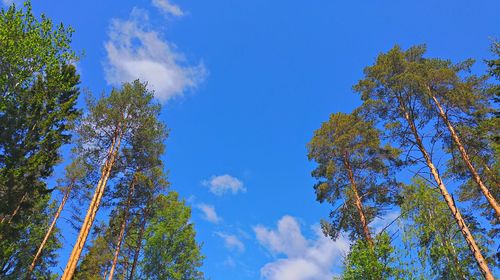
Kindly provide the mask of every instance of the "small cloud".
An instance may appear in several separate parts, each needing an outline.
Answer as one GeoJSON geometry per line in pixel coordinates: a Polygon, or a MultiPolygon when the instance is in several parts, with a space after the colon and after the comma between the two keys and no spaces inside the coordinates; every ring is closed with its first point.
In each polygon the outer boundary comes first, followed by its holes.
{"type": "Polygon", "coordinates": [[[203,213],[204,214],[203,218],[208,221],[212,223],[218,223],[223,220],[218,216],[214,207],[214,206],[202,203],[197,205],[197,208],[201,210],[203,213]]]}
{"type": "Polygon", "coordinates": [[[109,40],[104,45],[107,55],[104,65],[105,77],[108,84],[119,86],[123,83],[139,79],[148,84],[160,101],[165,102],[173,98],[182,96],[187,90],[196,88],[206,76],[206,69],[201,63],[197,66],[186,66],[184,56],[177,51],[175,46],[162,38],[160,34],[151,28],[147,12],[134,7],[128,20],[112,19],[108,33],[109,40]]]}
{"type": "Polygon", "coordinates": [[[261,278],[269,280],[330,280],[334,275],[331,270],[335,265],[340,267],[342,264],[342,258],[349,249],[349,241],[345,238],[341,236],[335,241],[333,241],[322,234],[321,230],[317,225],[314,229],[316,239],[308,239],[303,236],[299,224],[295,218],[290,216],[284,216],[279,220],[277,230],[269,229],[263,226],[257,226],[253,228],[257,239],[261,245],[274,255],[275,260],[264,265],[260,270],[261,278]],[[281,258],[275,256],[281,256],[281,258]]]}
{"type": "Polygon", "coordinates": [[[234,259],[230,256],[229,256],[224,260],[223,265],[226,267],[232,268],[236,267],[236,263],[234,259]]]}
{"type": "Polygon", "coordinates": [[[398,227],[398,224],[396,220],[400,217],[401,213],[399,210],[394,210],[396,211],[389,212],[384,215],[380,217],[375,217],[371,223],[370,222],[369,226],[374,229],[375,234],[379,234],[382,230],[387,229],[385,230],[390,230],[394,229],[398,227]]]}
{"type": "Polygon", "coordinates": [[[220,232],[215,232],[215,234],[222,238],[224,240],[226,248],[230,249],[231,250],[235,250],[239,252],[244,252],[245,250],[245,245],[234,235],[224,233],[220,232]]]}
{"type": "Polygon", "coordinates": [[[15,4],[16,6],[20,6],[21,4],[21,0],[2,0],[3,5],[8,6],[12,6],[10,5],[15,4]]]}
{"type": "Polygon", "coordinates": [[[243,182],[236,178],[226,174],[227,175],[213,176],[209,180],[205,180],[201,183],[205,186],[208,186],[213,194],[221,196],[227,192],[231,191],[232,194],[235,194],[239,192],[246,192],[246,188],[244,187],[243,182]]]}
{"type": "Polygon", "coordinates": [[[182,16],[184,15],[184,13],[179,6],[172,4],[171,4],[169,0],[153,0],[152,2],[153,6],[157,8],[163,13],[167,15],[182,16]]]}

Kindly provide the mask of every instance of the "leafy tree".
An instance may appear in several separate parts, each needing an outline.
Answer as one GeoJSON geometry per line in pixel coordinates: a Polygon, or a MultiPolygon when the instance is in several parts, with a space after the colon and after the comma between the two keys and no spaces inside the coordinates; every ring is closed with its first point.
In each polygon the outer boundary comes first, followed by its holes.
{"type": "Polygon", "coordinates": [[[200,247],[195,240],[195,231],[192,223],[190,223],[191,215],[191,210],[183,201],[179,201],[178,194],[170,191],[168,195],[159,195],[154,202],[152,211],[153,215],[149,224],[146,230],[146,239],[144,251],[144,256],[141,263],[142,269],[142,276],[147,279],[203,279],[203,273],[199,271],[203,258],[200,251],[200,247]]]}
{"type": "Polygon", "coordinates": [[[394,249],[390,243],[390,237],[384,232],[376,237],[375,240],[374,245],[372,246],[364,240],[357,240],[355,244],[351,247],[349,254],[344,262],[345,266],[341,279],[346,280],[355,280],[360,279],[369,280],[394,279],[402,276],[403,271],[394,267],[395,263],[394,254],[393,256],[394,249]]]}
{"type": "Polygon", "coordinates": [[[320,129],[316,130],[313,138],[308,145],[309,159],[317,162],[318,166],[311,174],[320,181],[314,186],[318,201],[322,202],[326,201],[334,205],[341,204],[330,214],[331,222],[322,222],[322,226],[325,233],[335,239],[341,231],[350,231],[352,239],[363,238],[369,244],[374,244],[368,224],[377,216],[383,213],[384,207],[394,202],[396,188],[396,183],[391,177],[391,164],[397,164],[398,151],[388,146],[382,147],[380,142],[379,131],[373,127],[372,123],[365,121],[355,114],[336,113],[331,115],[329,121],[323,123],[320,129]]]}
{"type": "Polygon", "coordinates": [[[436,120],[435,113],[430,111],[428,104],[424,103],[424,97],[428,92],[427,84],[422,79],[417,70],[422,67],[421,62],[425,49],[421,47],[413,47],[403,52],[397,45],[387,53],[378,55],[375,65],[365,68],[365,77],[353,88],[361,94],[364,103],[362,109],[364,116],[368,119],[378,120],[384,125],[387,135],[391,141],[399,142],[401,147],[407,151],[409,156],[414,156],[413,161],[422,163],[429,171],[461,232],[485,278],[491,280],[493,276],[483,255],[456,203],[447,189],[427,147],[429,143],[424,136],[424,132],[435,133],[430,137],[431,143],[440,139],[441,129],[429,129],[432,120],[436,120]],[[417,147],[417,154],[412,150],[417,147]],[[415,156],[420,153],[420,157],[415,156]]]}
{"type": "Polygon", "coordinates": [[[89,98],[88,103],[88,112],[77,129],[79,136],[77,150],[77,157],[89,160],[88,164],[96,171],[100,169],[100,177],[78,237],[62,277],[63,280],[71,279],[94,221],[109,179],[116,174],[125,172],[122,164],[115,165],[123,155],[123,150],[130,146],[136,138],[141,138],[142,133],[148,134],[150,129],[162,127],[157,118],[161,106],[153,101],[153,93],[148,91],[145,84],[137,80],[132,83],[125,83],[121,90],[113,89],[109,96],[104,96],[96,102],[89,98]]]}
{"type": "MultiPolygon", "coordinates": [[[[415,178],[412,185],[405,185],[402,194],[404,198],[401,208],[404,220],[404,238],[405,242],[411,251],[412,244],[416,243],[419,258],[424,268],[429,266],[432,279],[476,279],[481,278],[481,273],[475,264],[475,260],[469,252],[468,244],[458,234],[460,230],[453,219],[449,214],[448,207],[438,192],[431,187],[421,178],[415,178]]],[[[486,241],[481,228],[478,228],[477,223],[469,215],[468,222],[470,229],[475,235],[480,242],[480,245],[486,241]]],[[[482,251],[487,252],[487,246],[481,246],[482,251]]],[[[426,268],[421,271],[427,271],[426,268]]]]}

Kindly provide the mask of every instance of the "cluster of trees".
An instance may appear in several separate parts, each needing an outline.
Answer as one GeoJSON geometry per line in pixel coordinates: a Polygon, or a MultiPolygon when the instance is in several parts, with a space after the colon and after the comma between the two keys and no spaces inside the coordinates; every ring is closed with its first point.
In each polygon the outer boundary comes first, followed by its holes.
{"type": "MultiPolygon", "coordinates": [[[[11,7],[0,11],[0,201],[0,279],[52,279],[60,277],[55,268],[57,250],[66,244],[57,221],[66,213],[72,225],[79,233],[62,274],[62,279],[204,279],[199,269],[203,260],[191,220],[191,210],[169,186],[161,156],[164,152],[168,129],[159,119],[160,107],[144,82],[135,80],[96,99],[88,94],[85,109],[77,109],[80,79],[74,65],[79,57],[70,47],[73,29],[55,24],[44,16],[37,20],[28,3],[22,8],[11,7]],[[57,165],[62,163],[62,147],[73,147],[64,151],[70,159],[63,174],[54,186],[47,183],[57,165]],[[96,219],[99,208],[104,208],[106,219],[96,219]]],[[[398,47],[378,56],[375,64],[365,69],[365,77],[354,86],[364,103],[350,114],[336,113],[317,130],[308,146],[308,156],[318,164],[312,175],[319,180],[314,186],[318,201],[334,205],[328,220],[322,221],[324,233],[334,239],[346,232],[354,242],[346,260],[342,279],[493,279],[492,270],[499,261],[492,247],[498,246],[500,214],[500,192],[498,167],[500,119],[496,108],[500,92],[500,45],[494,42],[492,49],[497,58],[487,62],[488,73],[480,76],[471,74],[472,59],[457,64],[444,59],[425,57],[425,46],[417,46],[404,50],[398,47]],[[387,213],[389,209],[399,209],[398,225],[402,232],[403,247],[394,245],[394,237],[385,228],[376,230],[370,223],[387,213]],[[412,173],[411,179],[400,175],[412,173]]]]}
{"type": "Polygon", "coordinates": [[[95,99],[89,93],[84,110],[77,107],[80,79],[74,65],[79,56],[69,47],[73,30],[61,24],[56,26],[44,15],[38,20],[33,14],[29,1],[21,8],[12,7],[0,10],[0,201],[0,279],[54,279],[60,277],[56,270],[56,251],[63,246],[70,247],[63,238],[57,222],[66,212],[72,225],[79,232],[61,279],[204,279],[199,269],[203,260],[191,220],[191,210],[175,191],[170,191],[161,157],[165,148],[164,143],[168,135],[167,127],[158,119],[160,107],[144,83],[136,80],[95,99]],[[66,166],[64,175],[53,186],[47,183],[53,174],[56,165],[63,162],[62,153],[71,160],[66,166]],[[104,208],[106,218],[98,223],[97,214],[100,208],[104,208]],[[68,202],[73,206],[66,210],[68,202]],[[71,150],[61,148],[72,146],[71,150]]]}
{"type": "Polygon", "coordinates": [[[321,222],[324,233],[334,239],[341,233],[348,233],[354,244],[345,260],[345,270],[341,279],[480,279],[494,279],[492,269],[497,267],[498,259],[494,249],[498,245],[500,214],[500,192],[498,167],[500,118],[496,109],[500,91],[498,80],[500,76],[500,45],[493,42],[492,49],[497,58],[487,62],[489,72],[483,75],[471,75],[472,60],[456,63],[443,59],[425,57],[425,46],[415,46],[405,50],[397,46],[386,53],[380,54],[373,65],[365,68],[364,77],[354,87],[354,91],[361,95],[362,105],[350,114],[335,113],[316,131],[308,146],[308,156],[318,164],[312,175],[319,180],[314,187],[319,202],[327,202],[334,206],[328,220],[321,222]],[[387,213],[388,209],[401,209],[397,223],[402,233],[403,246],[394,246],[395,234],[389,235],[387,228],[377,230],[369,226],[371,222],[387,213]],[[448,187],[454,187],[457,200],[448,187]]]}

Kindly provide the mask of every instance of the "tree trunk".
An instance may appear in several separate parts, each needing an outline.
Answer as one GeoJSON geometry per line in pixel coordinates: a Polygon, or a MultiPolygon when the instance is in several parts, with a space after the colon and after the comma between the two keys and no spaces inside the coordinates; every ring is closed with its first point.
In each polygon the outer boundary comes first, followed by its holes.
{"type": "Polygon", "coordinates": [[[123,214],[123,218],[116,246],[113,260],[109,275],[108,280],[112,280],[113,278],[115,269],[117,264],[121,246],[125,232],[126,227],[130,208],[132,198],[132,194],[133,194],[136,181],[136,177],[134,174],[134,179],[133,177],[131,184],[130,182],[129,190],[127,195],[127,199],[125,207],[123,214]]]}
{"type": "Polygon", "coordinates": [[[120,147],[123,131],[118,127],[116,131],[110,148],[109,149],[107,158],[102,170],[100,179],[98,183],[81,229],[65,269],[63,274],[61,280],[68,280],[72,279],[87,238],[89,234],[102,198],[108,180],[113,166],[115,162],[118,151],[120,147]]]}
{"type": "Polygon", "coordinates": [[[20,209],[22,204],[26,198],[27,197],[27,193],[25,193],[22,197],[18,204],[16,208],[11,215],[2,217],[0,224],[4,223],[7,218],[8,216],[9,218],[6,224],[10,224],[15,216],[16,216],[20,209]]]}
{"type": "Polygon", "coordinates": [[[473,254],[483,276],[488,280],[494,280],[493,276],[487,264],[487,263],[468,228],[452,197],[447,190],[439,174],[437,169],[434,165],[429,154],[425,148],[418,132],[415,124],[407,109],[402,101],[400,97],[398,99],[400,107],[415,139],[415,141],[424,158],[429,170],[437,184],[439,189],[455,220],[470,249],[473,254]]]}
{"type": "Polygon", "coordinates": [[[344,165],[348,172],[348,176],[351,183],[351,188],[353,192],[354,196],[354,202],[358,212],[363,229],[363,232],[366,240],[371,248],[375,247],[374,246],[373,240],[371,236],[370,232],[364,212],[361,199],[359,195],[354,177],[353,171],[349,161],[347,153],[345,153],[344,158],[344,165]]]}
{"type": "Polygon", "coordinates": [[[42,242],[39,247],[37,253],[36,253],[30,266],[26,277],[28,280],[35,267],[37,261],[39,257],[40,257],[43,250],[54,229],[58,219],[69,197],[71,190],[73,187],[74,182],[72,182],[72,184],[66,188],[63,198],[55,214],[51,224],[50,225],[42,242]]]}
{"type": "Polygon", "coordinates": [[[135,271],[137,266],[138,260],[142,246],[142,241],[145,231],[146,226],[146,222],[147,210],[149,203],[148,204],[142,211],[142,220],[140,225],[140,229],[136,244],[135,253],[134,251],[134,256],[131,268],[129,280],[133,280],[135,275],[135,271]]]}
{"type": "Polygon", "coordinates": [[[458,149],[463,159],[471,174],[473,179],[476,183],[480,189],[480,190],[486,198],[490,205],[495,211],[497,220],[500,221],[500,206],[482,180],[477,171],[473,165],[461,141],[441,105],[438,101],[436,97],[432,94],[432,98],[438,109],[438,113],[443,120],[451,134],[452,138],[458,149]]]}

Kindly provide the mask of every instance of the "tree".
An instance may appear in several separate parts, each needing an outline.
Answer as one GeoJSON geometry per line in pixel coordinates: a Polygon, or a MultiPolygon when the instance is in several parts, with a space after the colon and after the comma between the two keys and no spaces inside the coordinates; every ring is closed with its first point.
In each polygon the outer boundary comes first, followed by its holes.
{"type": "Polygon", "coordinates": [[[331,223],[323,222],[322,226],[325,233],[335,239],[341,231],[349,231],[353,240],[362,237],[368,244],[373,245],[373,240],[369,225],[373,218],[382,213],[384,206],[394,202],[396,182],[390,176],[390,164],[397,164],[398,151],[389,146],[381,147],[379,131],[373,127],[372,123],[363,120],[355,114],[336,113],[331,115],[329,121],[323,123],[320,129],[314,132],[314,137],[308,145],[308,156],[310,160],[314,160],[318,163],[318,167],[311,174],[320,181],[314,186],[318,201],[322,202],[326,201],[334,205],[338,204],[339,199],[343,201],[330,215],[331,223]]]}
{"type": "Polygon", "coordinates": [[[1,223],[13,223],[26,217],[21,215],[24,210],[34,206],[36,193],[43,194],[49,192],[44,180],[52,174],[53,168],[60,160],[59,148],[70,141],[69,130],[73,121],[80,115],[75,106],[79,93],[77,86],[80,78],[72,64],[77,58],[70,46],[72,30],[61,25],[55,27],[51,20],[42,15],[41,20],[36,19],[32,12],[29,0],[23,9],[16,9],[15,5],[0,11],[0,91],[0,198],[3,202],[0,206],[1,223]]]}
{"type": "Polygon", "coordinates": [[[394,249],[390,243],[390,238],[385,232],[376,237],[373,245],[371,245],[364,240],[357,240],[354,245],[352,245],[349,254],[344,262],[345,266],[341,279],[346,280],[355,280],[360,279],[369,280],[392,279],[396,278],[404,272],[400,269],[394,268],[395,259],[393,255],[394,249]]]}
{"type": "Polygon", "coordinates": [[[62,194],[62,199],[46,232],[45,236],[42,241],[35,255],[29,268],[27,278],[29,279],[30,275],[34,269],[36,265],[38,260],[42,254],[45,246],[46,246],[56,228],[57,222],[64,208],[66,203],[70,197],[74,189],[85,187],[85,183],[83,180],[86,174],[87,166],[79,159],[75,159],[71,164],[66,167],[66,175],[64,179],[59,181],[59,189],[62,194]]]}
{"type": "Polygon", "coordinates": [[[174,192],[169,192],[168,195],[159,195],[154,202],[152,211],[153,215],[149,224],[146,230],[146,239],[144,251],[144,256],[141,264],[142,270],[142,274],[145,279],[171,279],[175,280],[188,279],[203,279],[203,273],[198,270],[202,263],[203,257],[200,251],[200,246],[196,243],[195,236],[195,231],[192,223],[190,223],[191,215],[190,209],[183,201],[179,201],[178,194],[174,192]]]}
{"type": "MultiPolygon", "coordinates": [[[[414,48],[413,56],[410,63],[406,63],[400,73],[410,79],[405,82],[411,85],[415,99],[431,118],[435,119],[436,128],[447,133],[446,137],[450,149],[454,150],[463,163],[464,170],[475,183],[500,220],[500,206],[493,194],[491,188],[487,187],[480,168],[479,170],[470,154],[475,152],[464,140],[457,126],[464,129],[479,126],[477,121],[492,113],[492,107],[490,103],[490,93],[484,83],[486,78],[468,74],[473,63],[472,59],[455,65],[449,61],[437,58],[424,58],[425,47],[419,46],[414,48]]],[[[480,153],[482,149],[475,150],[480,153]]],[[[478,166],[484,167],[484,163],[478,166]]],[[[489,187],[499,187],[493,185],[489,187]]]]}
{"type": "Polygon", "coordinates": [[[154,192],[161,188],[151,188],[150,181],[160,180],[163,187],[167,187],[166,179],[163,181],[164,176],[162,171],[163,165],[159,157],[163,154],[165,147],[164,143],[168,134],[163,124],[158,121],[145,128],[140,133],[134,134],[131,138],[129,146],[123,149],[123,155],[121,163],[128,173],[124,178],[122,185],[115,188],[115,192],[114,196],[119,200],[119,205],[120,209],[115,210],[121,212],[120,217],[121,222],[120,229],[117,240],[112,265],[109,273],[108,280],[112,280],[114,275],[123,241],[126,236],[126,232],[133,210],[147,205],[148,196],[155,195],[154,192]]]}
{"type": "MultiPolygon", "coordinates": [[[[427,271],[424,266],[429,265],[432,278],[443,279],[476,279],[482,276],[476,265],[473,257],[469,252],[468,244],[456,234],[460,232],[453,218],[449,215],[449,211],[447,205],[443,200],[439,193],[431,187],[421,178],[415,178],[412,184],[404,186],[402,194],[404,198],[401,208],[402,216],[404,220],[404,240],[411,251],[412,244],[416,242],[419,259],[424,267],[423,271],[427,271]]],[[[480,244],[485,240],[482,231],[472,217],[468,216],[468,223],[472,232],[479,238],[480,244]]],[[[487,247],[483,245],[481,249],[487,252],[487,247]]]]}
{"type": "Polygon", "coordinates": [[[31,274],[33,279],[51,279],[53,274],[50,268],[56,264],[56,250],[61,247],[59,231],[55,228],[52,235],[46,241],[45,248],[38,258],[39,260],[33,268],[29,270],[31,261],[36,252],[40,243],[45,235],[47,225],[50,221],[50,217],[54,214],[55,205],[49,203],[50,197],[46,195],[36,197],[37,204],[30,208],[30,210],[26,210],[26,220],[23,222],[18,222],[11,228],[18,231],[16,236],[18,239],[14,241],[10,238],[4,236],[0,236],[0,245],[2,249],[0,257],[0,279],[12,280],[25,279],[31,274]]]}
{"type": "Polygon", "coordinates": [[[62,280],[71,279],[94,221],[109,179],[113,175],[124,171],[113,167],[119,161],[124,147],[129,146],[133,139],[142,133],[148,133],[148,129],[160,127],[157,118],[160,108],[158,104],[153,102],[153,93],[147,90],[145,84],[137,80],[132,83],[125,83],[121,90],[113,89],[110,95],[102,97],[99,101],[95,102],[89,98],[88,105],[89,113],[83,118],[78,130],[78,157],[91,159],[90,165],[102,171],[81,229],[63,274],[62,280]],[[98,165],[103,162],[102,166],[98,165]]]}
{"type": "Polygon", "coordinates": [[[420,47],[414,47],[403,52],[397,45],[387,53],[378,55],[375,65],[365,68],[365,77],[353,88],[362,95],[364,115],[367,119],[375,119],[381,122],[386,129],[388,137],[394,141],[399,142],[401,146],[407,150],[409,156],[415,156],[411,148],[416,147],[422,157],[415,157],[414,161],[423,163],[429,171],[458,226],[485,278],[489,280],[493,277],[486,260],[480,250],[453,198],[447,189],[427,147],[423,135],[423,131],[439,133],[431,136],[431,142],[439,138],[440,130],[425,130],[434,116],[422,102],[422,98],[428,90],[422,83],[419,76],[410,69],[418,68],[424,49],[420,47]]]}

